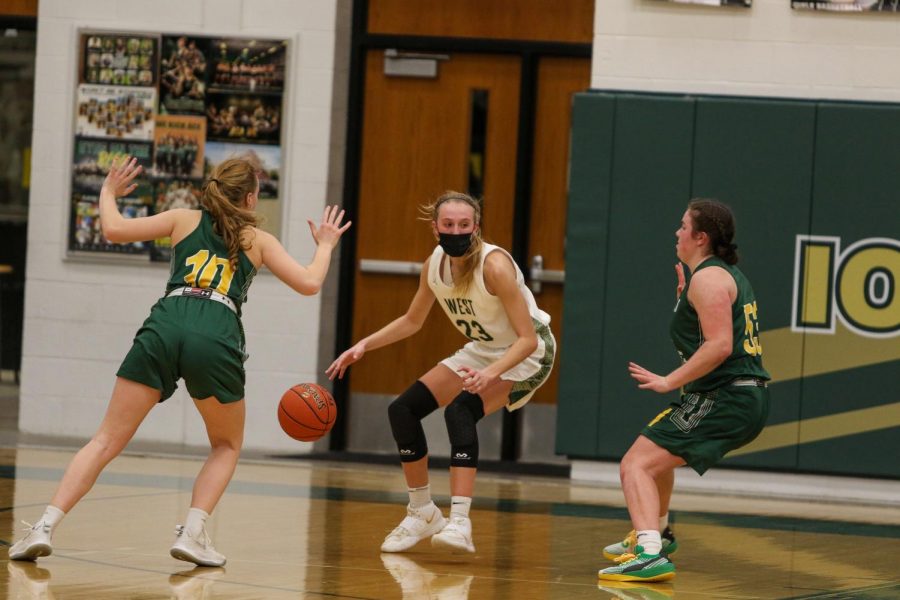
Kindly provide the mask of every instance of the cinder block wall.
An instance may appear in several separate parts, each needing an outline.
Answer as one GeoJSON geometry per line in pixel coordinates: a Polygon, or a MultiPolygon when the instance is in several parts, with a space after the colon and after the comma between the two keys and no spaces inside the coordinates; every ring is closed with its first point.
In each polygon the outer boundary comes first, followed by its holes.
{"type": "MultiPolygon", "coordinates": [[[[134,265],[66,260],[70,171],[71,167],[78,28],[288,38],[291,42],[284,111],[283,242],[290,253],[301,262],[310,261],[314,248],[305,219],[319,217],[326,201],[336,202],[341,193],[349,54],[350,2],[342,0],[157,0],[149,3],[142,0],[41,0],[39,7],[33,147],[32,189],[30,201],[20,425],[22,432],[88,438],[102,419],[120,362],[130,346],[133,335],[164,288],[166,265],[134,265]]],[[[274,413],[282,391],[296,382],[321,380],[320,348],[332,348],[336,287],[332,280],[322,295],[310,298],[298,296],[265,270],[252,285],[244,319],[250,358],[247,363],[247,419],[245,448],[299,452],[310,447],[287,438],[280,430],[274,413]]],[[[206,445],[203,424],[183,388],[172,399],[152,412],[134,439],[141,441],[206,445]]]]}
{"type": "Polygon", "coordinates": [[[716,94],[836,99],[900,101],[900,73],[894,59],[900,46],[900,19],[893,13],[873,14],[829,13],[791,9],[789,0],[753,0],[752,8],[709,7],[671,3],[658,0],[598,0],[595,5],[595,28],[592,71],[592,88],[664,92],[698,92],[716,94]]]}

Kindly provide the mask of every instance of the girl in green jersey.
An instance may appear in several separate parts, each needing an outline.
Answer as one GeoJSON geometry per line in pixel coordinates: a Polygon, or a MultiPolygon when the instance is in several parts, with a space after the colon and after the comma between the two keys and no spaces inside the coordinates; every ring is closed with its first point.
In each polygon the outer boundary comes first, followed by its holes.
{"type": "Polygon", "coordinates": [[[212,547],[204,525],[234,473],[242,443],[245,417],[243,332],[239,313],[254,274],[263,265],[299,294],[314,295],[320,290],[327,273],[333,249],[351,223],[341,224],[345,213],[336,206],[326,207],[320,225],[307,221],[317,246],[312,262],[304,267],[293,259],[274,236],[258,228],[255,212],[259,194],[258,164],[252,159],[234,158],[220,162],[202,188],[201,210],[175,209],[147,217],[126,219],[119,213],[116,200],[133,192],[141,169],[136,160],[125,157],[113,164],[100,192],[101,226],[106,239],[119,244],[170,237],[173,245],[171,271],[164,295],[153,307],[120,368],[105,417],[94,437],[74,456],[41,519],[8,551],[12,560],[32,560],[52,553],[51,536],[60,521],[91,488],[105,466],[122,451],[151,409],[174,392],[176,380],[182,379],[205,423],[212,450],[195,481],[190,508],[184,525],[176,527],[176,540],[170,551],[171,556],[205,566],[222,566],[226,558],[212,547]]]}
{"type": "Polygon", "coordinates": [[[620,563],[599,572],[600,580],[637,581],[659,581],[673,578],[676,571],[668,556],[678,548],[668,523],[668,508],[674,482],[674,469],[688,464],[701,475],[727,453],[752,441],[762,430],[768,414],[768,373],[763,369],[756,298],[748,280],[736,266],[738,258],[733,240],[736,225],[730,207],[713,200],[695,200],[688,205],[677,231],[677,299],[669,332],[683,364],[663,376],[631,362],[628,370],[640,388],[663,394],[681,388],[681,399],[649,422],[623,458],[620,469],[622,487],[634,529],[623,541],[606,547],[603,555],[620,563]],[[691,278],[686,281],[682,263],[690,270],[691,278]]]}

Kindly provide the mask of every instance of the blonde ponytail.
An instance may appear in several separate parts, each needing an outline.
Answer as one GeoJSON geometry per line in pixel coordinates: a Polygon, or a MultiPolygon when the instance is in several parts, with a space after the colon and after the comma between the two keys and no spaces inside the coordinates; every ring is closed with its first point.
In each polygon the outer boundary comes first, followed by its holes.
{"type": "Polygon", "coordinates": [[[249,250],[252,240],[242,236],[246,227],[256,227],[259,223],[259,219],[253,210],[246,207],[246,199],[249,194],[257,192],[258,179],[257,175],[261,170],[258,162],[252,157],[227,158],[214,169],[202,188],[201,205],[212,216],[215,233],[222,237],[228,250],[230,263],[232,270],[237,270],[239,252],[249,250]]]}

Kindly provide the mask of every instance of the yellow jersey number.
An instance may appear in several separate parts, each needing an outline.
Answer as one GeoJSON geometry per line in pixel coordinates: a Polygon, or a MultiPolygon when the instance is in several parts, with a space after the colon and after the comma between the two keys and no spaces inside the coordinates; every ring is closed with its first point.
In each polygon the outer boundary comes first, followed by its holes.
{"type": "Polygon", "coordinates": [[[762,348],[759,339],[759,329],[757,311],[757,304],[755,301],[751,304],[749,303],[744,305],[745,327],[745,338],[743,342],[743,348],[750,356],[758,356],[762,354],[762,348]]]}
{"type": "Polygon", "coordinates": [[[216,254],[210,255],[209,250],[201,250],[185,260],[185,266],[191,267],[190,273],[183,278],[190,287],[209,288],[218,273],[220,275],[215,291],[227,296],[234,274],[230,265],[230,261],[226,258],[219,258],[216,254]]]}

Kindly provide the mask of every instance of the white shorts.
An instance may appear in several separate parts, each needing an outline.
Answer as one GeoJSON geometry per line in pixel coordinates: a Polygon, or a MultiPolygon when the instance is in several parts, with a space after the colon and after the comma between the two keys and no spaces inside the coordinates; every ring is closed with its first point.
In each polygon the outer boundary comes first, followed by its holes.
{"type": "MultiPolygon", "coordinates": [[[[556,352],[556,342],[548,326],[540,325],[536,329],[538,345],[535,351],[521,362],[501,375],[502,380],[514,382],[509,394],[509,400],[506,408],[510,412],[522,407],[529,401],[535,392],[548,378],[552,369],[556,352]]],[[[485,368],[497,361],[505,354],[508,348],[502,347],[498,348],[487,346],[479,342],[471,341],[455,353],[439,362],[457,373],[461,365],[480,370],[485,368]]]]}

